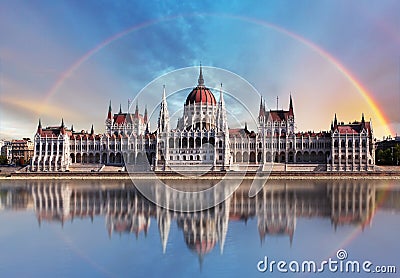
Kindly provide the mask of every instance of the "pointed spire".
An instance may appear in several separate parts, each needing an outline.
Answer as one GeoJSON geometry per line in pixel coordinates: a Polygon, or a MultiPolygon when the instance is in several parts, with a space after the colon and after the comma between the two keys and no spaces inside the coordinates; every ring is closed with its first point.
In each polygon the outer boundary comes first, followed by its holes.
{"type": "Polygon", "coordinates": [[[363,114],[362,112],[362,117],[361,121],[364,125],[365,123],[364,112],[363,114]]]}
{"type": "Polygon", "coordinates": [[[110,119],[111,121],[112,115],[111,101],[110,99],[109,105],[107,119],[110,119]]]}
{"type": "Polygon", "coordinates": [[[169,129],[169,116],[167,104],[166,95],[166,90],[165,85],[163,85],[163,89],[162,100],[160,106],[160,112],[158,120],[158,130],[163,132],[164,131],[168,131],[169,129]]]}
{"type": "Polygon", "coordinates": [[[290,92],[290,96],[289,109],[289,115],[290,113],[293,117],[294,114],[293,109],[293,105],[291,93],[290,92]]]}
{"type": "Polygon", "coordinates": [[[38,126],[37,130],[37,134],[38,132],[39,134],[42,132],[42,128],[41,119],[39,118],[38,126]]]}
{"type": "Polygon", "coordinates": [[[260,104],[259,113],[259,117],[265,116],[265,107],[263,101],[263,97],[261,96],[260,104]]]}
{"type": "Polygon", "coordinates": [[[162,101],[166,100],[166,87],[167,86],[163,85],[163,90],[162,101]]]}
{"type": "Polygon", "coordinates": [[[221,82],[220,87],[220,97],[219,101],[221,105],[224,105],[223,93],[222,88],[223,84],[221,82]]]}
{"type": "Polygon", "coordinates": [[[200,71],[198,81],[198,86],[204,86],[204,80],[202,72],[202,66],[200,62],[200,71]]]}
{"type": "Polygon", "coordinates": [[[276,104],[277,102],[277,106],[276,110],[279,110],[279,96],[277,96],[276,100],[277,100],[276,104]]]}
{"type": "Polygon", "coordinates": [[[148,114],[147,105],[145,106],[144,117],[144,122],[147,123],[148,119],[148,114]]]}
{"type": "Polygon", "coordinates": [[[93,135],[94,133],[94,127],[92,123],[91,130],[90,134],[93,135]]]}
{"type": "Polygon", "coordinates": [[[139,117],[139,113],[138,100],[136,101],[135,114],[135,118],[138,118],[139,117]]]}
{"type": "Polygon", "coordinates": [[[65,127],[63,118],[62,117],[61,128],[60,126],[61,130],[61,134],[65,134],[65,127]]]}
{"type": "Polygon", "coordinates": [[[74,127],[72,123],[71,127],[71,131],[74,132],[74,127]]]}
{"type": "Polygon", "coordinates": [[[122,106],[120,102],[119,114],[122,114],[122,106]]]}
{"type": "Polygon", "coordinates": [[[334,121],[334,127],[338,126],[337,125],[337,116],[335,112],[334,121]]]}

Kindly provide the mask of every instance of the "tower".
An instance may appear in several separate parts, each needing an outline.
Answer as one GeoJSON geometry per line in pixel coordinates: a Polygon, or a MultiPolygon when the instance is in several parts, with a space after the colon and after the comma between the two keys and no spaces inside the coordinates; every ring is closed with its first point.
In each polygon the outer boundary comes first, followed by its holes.
{"type": "Polygon", "coordinates": [[[110,134],[111,133],[112,123],[112,114],[111,101],[110,99],[109,105],[107,117],[105,122],[106,128],[106,133],[110,134]]]}
{"type": "Polygon", "coordinates": [[[160,112],[158,120],[158,125],[157,129],[158,133],[163,132],[168,132],[169,130],[169,116],[166,98],[166,93],[165,84],[163,87],[163,91],[162,100],[160,106],[160,112]]]}
{"type": "Polygon", "coordinates": [[[229,131],[227,122],[227,118],[225,104],[223,96],[222,86],[222,82],[221,84],[220,91],[220,98],[218,103],[217,112],[217,117],[216,121],[217,129],[218,134],[220,131],[223,135],[224,140],[223,145],[223,165],[226,166],[230,164],[230,152],[229,135],[229,131]]]}

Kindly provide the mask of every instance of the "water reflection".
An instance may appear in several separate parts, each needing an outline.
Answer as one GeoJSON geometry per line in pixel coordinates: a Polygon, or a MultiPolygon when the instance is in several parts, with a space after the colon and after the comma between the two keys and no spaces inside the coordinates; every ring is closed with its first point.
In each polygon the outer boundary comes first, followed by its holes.
{"type": "MultiPolygon", "coordinates": [[[[145,198],[128,182],[108,182],[98,181],[94,182],[58,181],[32,181],[18,187],[14,184],[2,185],[0,192],[0,210],[34,210],[39,224],[45,221],[63,224],[76,218],[92,220],[96,215],[105,217],[106,229],[111,239],[114,233],[134,234],[137,238],[140,233],[147,235],[151,222],[155,220],[159,232],[162,251],[166,253],[171,224],[175,222],[183,234],[184,240],[188,248],[197,254],[201,262],[206,254],[218,246],[222,255],[230,222],[237,221],[245,222],[252,217],[256,219],[261,244],[269,237],[277,235],[286,236],[291,244],[294,238],[297,219],[317,217],[330,218],[333,230],[345,225],[358,225],[363,228],[372,224],[378,196],[387,194],[386,202],[381,205],[386,209],[399,211],[400,194],[397,190],[389,193],[373,183],[365,181],[325,181],[302,183],[291,181],[269,182],[255,198],[248,198],[249,184],[245,181],[227,200],[210,209],[188,213],[183,211],[193,202],[202,202],[202,199],[183,200],[180,195],[167,195],[159,186],[149,184],[149,189],[161,203],[171,203],[176,210],[168,210],[154,204],[145,198]]],[[[213,192],[207,198],[214,198],[222,192],[213,192]]]]}

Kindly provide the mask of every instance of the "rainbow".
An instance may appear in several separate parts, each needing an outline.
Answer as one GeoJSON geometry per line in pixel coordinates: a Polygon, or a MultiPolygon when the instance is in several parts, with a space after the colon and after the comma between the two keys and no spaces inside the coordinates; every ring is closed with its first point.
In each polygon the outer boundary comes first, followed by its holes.
{"type": "Polygon", "coordinates": [[[61,74],[54,84],[46,94],[44,101],[47,102],[54,96],[65,81],[67,79],[86,61],[97,52],[117,40],[131,33],[151,26],[159,23],[173,20],[179,17],[189,17],[202,16],[235,19],[272,29],[286,35],[310,48],[335,67],[356,89],[370,107],[377,117],[379,124],[385,127],[385,132],[388,134],[395,134],[390,128],[388,118],[381,110],[377,102],[370,93],[339,60],[334,57],[328,52],[318,45],[303,37],[280,26],[261,20],[242,16],[226,14],[200,13],[195,13],[193,14],[188,14],[165,17],[145,22],[131,27],[108,38],[86,53],[61,74]]]}

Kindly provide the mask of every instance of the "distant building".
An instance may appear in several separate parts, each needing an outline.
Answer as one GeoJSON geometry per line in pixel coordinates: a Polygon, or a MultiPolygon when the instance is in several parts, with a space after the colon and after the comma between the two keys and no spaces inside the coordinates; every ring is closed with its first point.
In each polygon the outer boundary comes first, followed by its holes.
{"type": "Polygon", "coordinates": [[[2,141],[1,151],[1,155],[6,157],[7,159],[7,163],[11,163],[12,157],[12,148],[11,141],[2,141]]]}
{"type": "Polygon", "coordinates": [[[393,138],[390,137],[385,139],[386,140],[378,141],[376,143],[376,150],[384,150],[389,149],[396,146],[396,145],[400,144],[400,136],[396,136],[393,138]]]}
{"type": "Polygon", "coordinates": [[[400,136],[395,135],[397,136],[393,138],[389,137],[385,139],[382,141],[377,141],[376,144],[376,164],[381,165],[400,165],[400,136]]]}
{"type": "Polygon", "coordinates": [[[33,147],[34,145],[32,141],[28,138],[24,138],[21,140],[12,140],[11,142],[11,146],[12,162],[16,164],[24,164],[28,162],[30,162],[30,160],[33,156],[33,147]]]}
{"type": "Polygon", "coordinates": [[[31,167],[31,171],[67,171],[70,165],[80,164],[133,165],[141,170],[158,171],[195,170],[209,170],[213,171],[228,170],[238,171],[243,170],[270,169],[273,162],[275,170],[288,171],[293,170],[324,171],[374,171],[374,148],[373,131],[371,122],[366,122],[363,114],[360,122],[346,124],[338,122],[336,115],[329,131],[319,132],[296,132],[295,127],[295,118],[292,97],[290,97],[288,110],[267,110],[262,98],[259,110],[257,132],[249,131],[246,124],[243,128],[229,128],[227,118],[223,93],[220,89],[218,102],[211,90],[205,86],[201,66],[197,86],[189,93],[184,104],[182,117],[178,119],[176,128],[171,128],[165,86],[163,90],[157,127],[154,131],[150,131],[148,121],[147,108],[141,115],[137,105],[134,113],[123,113],[121,107],[118,113],[113,115],[110,103],[105,124],[106,130],[104,134],[94,134],[93,125],[90,132],[77,132],[64,126],[64,122],[59,126],[43,128],[40,121],[34,138],[35,152],[31,167]]]}

